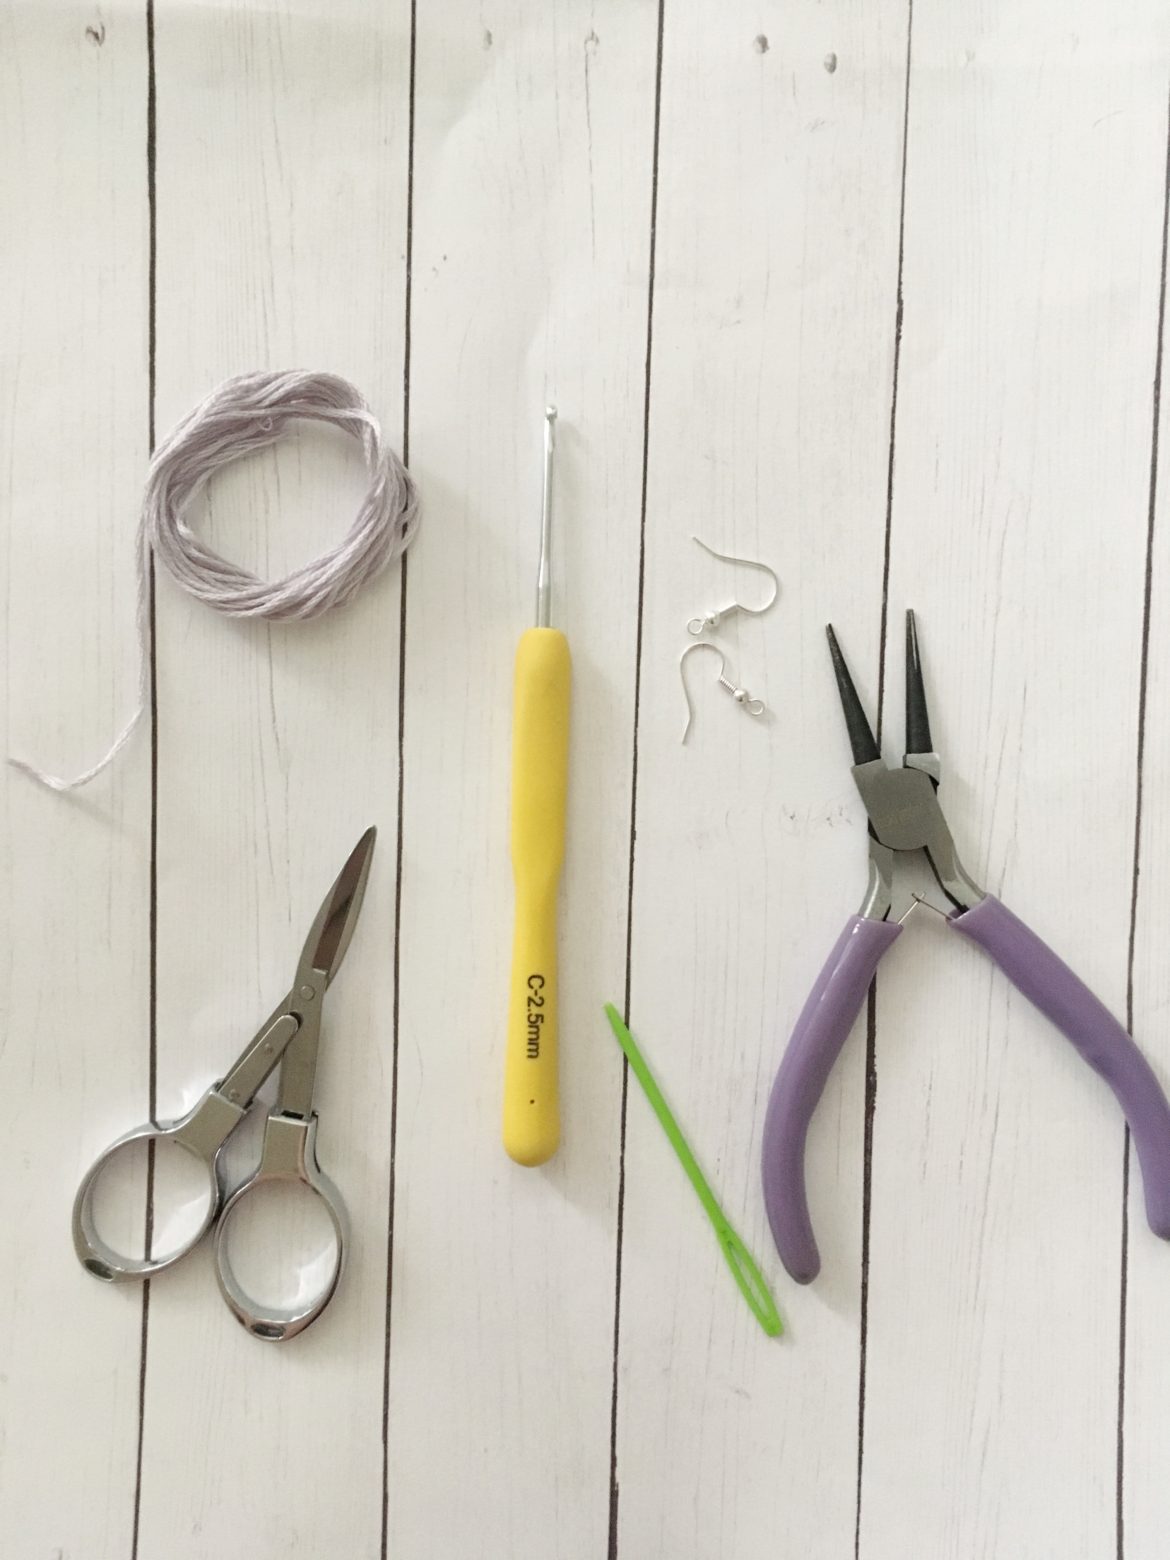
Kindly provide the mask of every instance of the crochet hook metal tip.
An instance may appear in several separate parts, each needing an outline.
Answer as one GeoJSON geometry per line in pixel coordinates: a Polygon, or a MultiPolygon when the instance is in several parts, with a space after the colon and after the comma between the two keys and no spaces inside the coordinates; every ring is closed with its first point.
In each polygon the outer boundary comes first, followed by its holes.
{"type": "Polygon", "coordinates": [[[542,493],[540,556],[539,557],[535,621],[537,627],[549,627],[551,608],[551,533],[553,502],[553,472],[555,448],[555,424],[558,410],[554,405],[550,404],[545,407],[543,488],[542,493]]]}
{"type": "Polygon", "coordinates": [[[560,1130],[557,1058],[557,887],[564,855],[571,672],[569,648],[564,635],[550,625],[550,551],[555,407],[547,406],[544,424],[544,470],[540,557],[536,601],[536,625],[522,634],[515,662],[512,758],[511,852],[515,885],[514,941],[505,1062],[503,1141],[508,1156],[521,1165],[536,1166],[548,1161],[558,1146],[560,1130]]]}

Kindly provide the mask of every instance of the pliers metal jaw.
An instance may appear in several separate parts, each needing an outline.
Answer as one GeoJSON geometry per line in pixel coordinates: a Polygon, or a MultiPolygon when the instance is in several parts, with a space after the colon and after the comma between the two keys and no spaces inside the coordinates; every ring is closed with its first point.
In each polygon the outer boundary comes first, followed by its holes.
{"type": "Polygon", "coordinates": [[[969,909],[985,896],[963,867],[937,796],[942,764],[933,748],[914,615],[908,611],[906,621],[906,751],[901,769],[891,769],[883,760],[831,625],[827,630],[831,656],[854,758],[853,776],[869,818],[869,881],[859,914],[868,919],[885,920],[892,906],[897,854],[922,850],[940,887],[955,910],[969,909]]]}
{"type": "Polygon", "coordinates": [[[830,1073],[865,999],[880,959],[902,932],[901,922],[889,920],[897,861],[903,853],[922,851],[952,908],[946,925],[980,946],[1028,999],[1063,1033],[1086,1062],[1109,1084],[1126,1118],[1141,1169],[1148,1222],[1155,1234],[1170,1239],[1170,1107],[1155,1074],[1123,1026],[1036,934],[995,898],[978,887],[961,864],[937,796],[940,767],[931,738],[913,613],[907,615],[906,753],[900,770],[885,765],[831,627],[829,644],[854,760],[853,773],[869,819],[869,880],[860,913],[849,919],[799,1016],[770,1095],[762,1138],[764,1199],[772,1232],[784,1266],[798,1282],[809,1282],[819,1272],[820,1260],[807,1205],[804,1158],[809,1125],[830,1073]]]}
{"type": "Polygon", "coordinates": [[[892,908],[897,859],[900,854],[922,850],[941,889],[956,910],[967,910],[986,897],[962,865],[936,794],[936,782],[913,763],[920,755],[906,755],[903,769],[891,769],[881,760],[854,767],[852,772],[869,817],[869,880],[859,914],[868,919],[885,920],[892,908]]]}

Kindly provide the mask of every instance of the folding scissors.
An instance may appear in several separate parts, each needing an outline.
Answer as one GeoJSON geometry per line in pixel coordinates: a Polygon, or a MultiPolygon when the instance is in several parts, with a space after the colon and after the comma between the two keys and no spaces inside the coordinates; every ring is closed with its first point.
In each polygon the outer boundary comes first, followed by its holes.
{"type": "Polygon", "coordinates": [[[860,912],[848,921],[802,1010],[772,1088],[763,1133],[763,1180],[766,1209],[777,1249],[789,1274],[803,1284],[817,1276],[820,1260],[807,1205],[804,1160],[807,1130],[833,1065],[860,1010],[881,957],[901,933],[901,923],[889,921],[896,865],[903,854],[922,851],[951,908],[946,923],[983,948],[1017,987],[1057,1027],[1112,1090],[1127,1120],[1142,1172],[1148,1223],[1156,1235],[1170,1239],[1170,1106],[1150,1066],[1124,1028],[1048,946],[994,897],[977,886],[962,866],[937,797],[941,762],[933,749],[914,616],[908,612],[906,630],[906,751],[901,769],[886,767],[831,626],[827,629],[829,646],[854,761],[852,772],[869,819],[869,880],[860,912]]]}
{"type": "Polygon", "coordinates": [[[297,1335],[319,1316],[335,1292],[344,1264],[347,1223],[341,1196],[318,1166],[316,1153],[317,1117],[312,1105],[324,994],[345,957],[363,902],[376,832],[372,826],[361,836],[318,911],[300,957],[292,987],[228,1071],[183,1117],[158,1125],[148,1123],[120,1137],[100,1156],[81,1181],[73,1208],[73,1241],[78,1258],[89,1273],[106,1282],[143,1280],[166,1270],[190,1252],[219,1218],[215,1236],[215,1263],[220,1289],[233,1314],[253,1337],[277,1341],[297,1335]],[[329,1276],[316,1296],[290,1309],[265,1306],[246,1295],[229,1264],[225,1230],[243,1201],[261,1185],[275,1181],[301,1183],[319,1198],[333,1227],[334,1257],[329,1276]],[[99,1235],[92,1213],[96,1181],[113,1159],[132,1144],[175,1144],[204,1165],[210,1194],[199,1226],[177,1248],[160,1257],[130,1258],[112,1249],[99,1235]],[[279,1064],[279,1097],[267,1117],[257,1169],[226,1198],[218,1160],[225,1143],[245,1118],[259,1088],[279,1064]]]}

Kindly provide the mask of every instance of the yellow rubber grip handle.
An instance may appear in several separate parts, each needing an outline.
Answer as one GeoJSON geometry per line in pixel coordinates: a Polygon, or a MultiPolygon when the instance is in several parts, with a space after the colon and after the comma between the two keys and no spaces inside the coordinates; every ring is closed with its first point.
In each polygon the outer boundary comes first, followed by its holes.
{"type": "Polygon", "coordinates": [[[507,1153],[520,1164],[532,1166],[546,1162],[557,1149],[560,1134],[557,1047],[557,901],[564,850],[571,670],[568,642],[557,629],[532,627],[521,636],[515,662],[511,842],[515,890],[515,926],[505,1066],[503,1141],[507,1153]]]}

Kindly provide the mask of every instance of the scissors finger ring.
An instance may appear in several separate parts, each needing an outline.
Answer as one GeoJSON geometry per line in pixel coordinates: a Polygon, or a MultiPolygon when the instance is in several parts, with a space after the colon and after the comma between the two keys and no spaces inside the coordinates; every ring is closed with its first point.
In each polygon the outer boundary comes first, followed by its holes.
{"type": "Polygon", "coordinates": [[[363,901],[376,832],[372,827],[362,835],[320,907],[302,951],[291,990],[258,1031],[224,1078],[212,1085],[190,1111],[174,1121],[141,1126],[117,1139],[86,1173],[75,1196],[72,1237],[77,1256],[88,1272],[106,1282],[139,1281],[164,1271],[187,1255],[219,1220],[215,1246],[220,1289],[232,1313],[253,1336],[276,1341],[297,1335],[320,1314],[338,1288],[345,1257],[346,1217],[340,1195],[319,1168],[316,1155],[317,1118],[313,1098],[324,994],[345,957],[363,901]],[[267,1182],[300,1182],[320,1199],[333,1230],[335,1250],[326,1282],[314,1299],[290,1308],[265,1307],[247,1296],[232,1270],[223,1236],[229,1220],[248,1194],[267,1182]],[[203,1165],[208,1197],[193,1228],[170,1251],[133,1258],[118,1251],[99,1234],[94,1208],[97,1182],[114,1161],[138,1144],[175,1146],[203,1165]],[[219,1164],[223,1147],[247,1114],[260,1087],[279,1065],[280,1077],[277,1101],[267,1117],[258,1168],[227,1199],[219,1164]]]}
{"type": "Polygon", "coordinates": [[[255,1173],[235,1190],[223,1206],[215,1236],[216,1269],[221,1292],[231,1311],[251,1335],[274,1342],[289,1338],[304,1330],[324,1309],[336,1290],[344,1265],[348,1229],[344,1206],[334,1186],[318,1167],[316,1156],[317,1116],[305,1119],[272,1113],[266,1123],[260,1163],[255,1173]],[[234,1216],[248,1197],[265,1184],[291,1183],[306,1186],[320,1201],[332,1225],[333,1256],[325,1281],[307,1302],[287,1307],[276,1307],[251,1297],[237,1278],[230,1261],[228,1233],[234,1216]]]}

